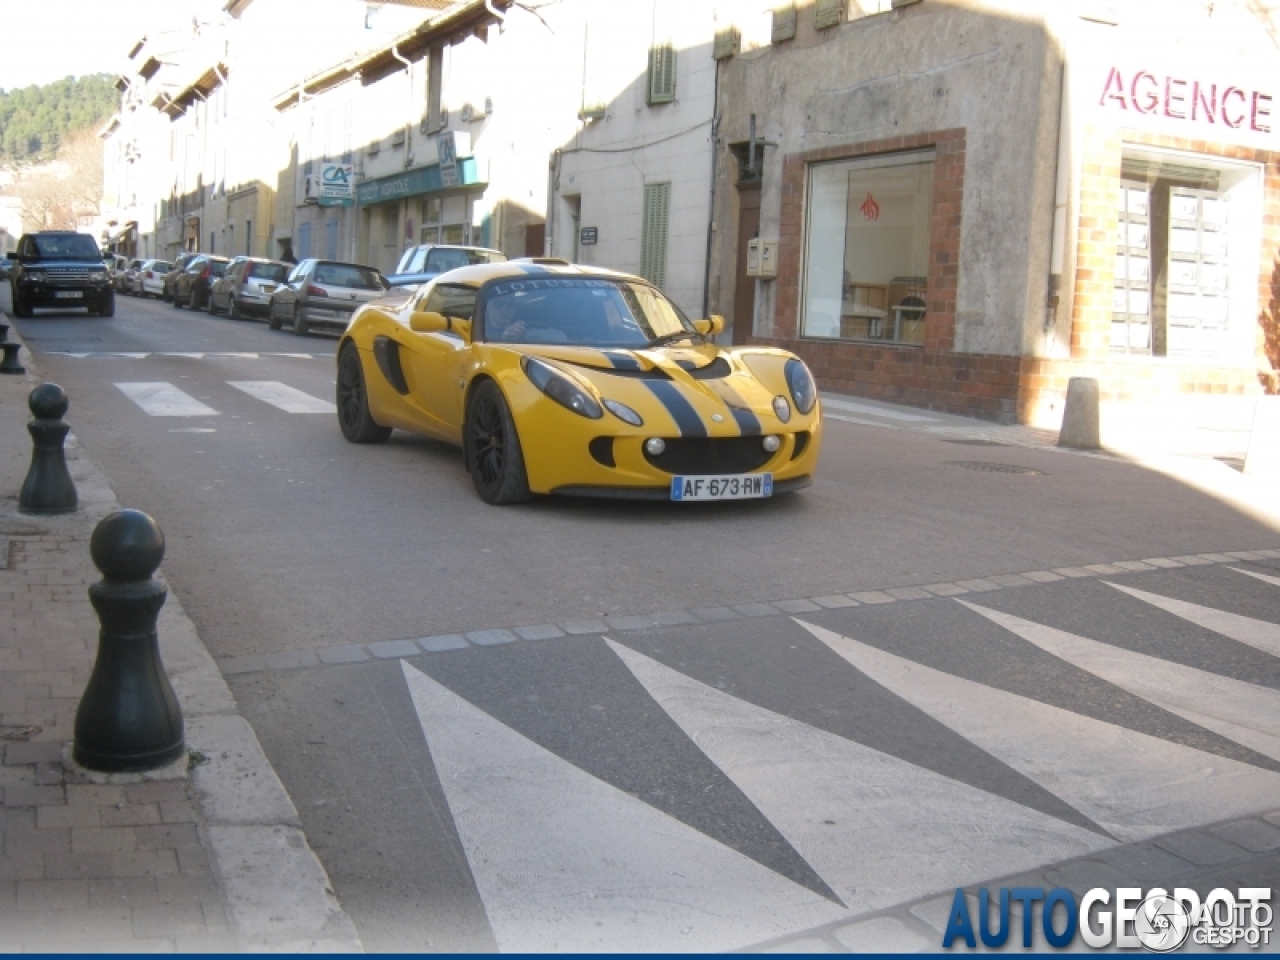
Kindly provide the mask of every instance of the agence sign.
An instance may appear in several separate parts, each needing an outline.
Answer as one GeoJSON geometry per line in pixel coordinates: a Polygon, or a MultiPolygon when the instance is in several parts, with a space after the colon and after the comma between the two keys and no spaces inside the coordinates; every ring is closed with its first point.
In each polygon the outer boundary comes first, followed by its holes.
{"type": "Polygon", "coordinates": [[[1273,95],[1244,85],[1214,83],[1141,69],[1127,71],[1112,65],[1107,75],[1098,104],[1106,109],[1191,123],[1267,134],[1271,132],[1273,95]]]}

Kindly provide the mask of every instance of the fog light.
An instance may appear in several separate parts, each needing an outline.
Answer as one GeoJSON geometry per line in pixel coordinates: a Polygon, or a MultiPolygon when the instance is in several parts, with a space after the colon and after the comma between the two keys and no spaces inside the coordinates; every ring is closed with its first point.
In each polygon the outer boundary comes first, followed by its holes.
{"type": "Polygon", "coordinates": [[[666,446],[665,441],[661,438],[649,438],[645,443],[645,451],[651,456],[660,456],[665,450],[666,446]]]}
{"type": "Polygon", "coordinates": [[[768,435],[763,438],[762,445],[764,450],[770,453],[776,452],[781,447],[781,437],[774,435],[768,435]]]}
{"type": "Polygon", "coordinates": [[[773,398],[772,405],[776,415],[781,422],[785,423],[789,421],[791,417],[791,406],[788,400],[784,397],[780,395],[773,398]]]}

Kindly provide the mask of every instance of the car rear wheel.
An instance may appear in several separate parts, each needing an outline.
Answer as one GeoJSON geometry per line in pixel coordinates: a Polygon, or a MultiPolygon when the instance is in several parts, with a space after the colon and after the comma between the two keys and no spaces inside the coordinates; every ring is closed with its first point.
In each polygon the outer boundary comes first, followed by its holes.
{"type": "Polygon", "coordinates": [[[340,428],[346,440],[353,443],[365,444],[386,442],[391,433],[391,428],[380,426],[374,421],[370,412],[362,366],[356,346],[349,341],[342,349],[339,361],[336,388],[336,404],[340,428]]]}
{"type": "Polygon", "coordinates": [[[211,291],[208,295],[206,303],[206,309],[208,314],[216,316],[219,313],[215,306],[215,298],[211,291]]]}
{"type": "Polygon", "coordinates": [[[300,305],[295,304],[293,308],[292,317],[293,334],[300,337],[308,335],[309,330],[309,326],[304,317],[304,313],[300,305]]]}
{"type": "Polygon", "coordinates": [[[281,322],[276,311],[274,302],[268,305],[268,327],[272,330],[280,330],[282,326],[281,322]]]}
{"type": "Polygon", "coordinates": [[[492,380],[485,380],[476,387],[468,404],[465,437],[466,462],[476,490],[481,499],[490,505],[505,505],[526,502],[531,499],[520,443],[509,408],[499,387],[492,380]]]}

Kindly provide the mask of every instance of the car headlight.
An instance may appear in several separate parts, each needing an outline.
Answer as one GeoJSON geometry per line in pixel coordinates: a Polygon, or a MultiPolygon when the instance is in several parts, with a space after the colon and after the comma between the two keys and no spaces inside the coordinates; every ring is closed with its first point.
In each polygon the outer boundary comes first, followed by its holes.
{"type": "Polygon", "coordinates": [[[778,395],[773,398],[772,404],[775,414],[782,423],[788,423],[791,417],[791,405],[785,397],[778,395]]]}
{"type": "Polygon", "coordinates": [[[40,270],[29,270],[24,273],[23,278],[26,280],[34,282],[39,282],[45,280],[46,276],[45,272],[40,270]]]}
{"type": "Polygon", "coordinates": [[[90,271],[89,277],[91,281],[105,281],[107,278],[107,273],[104,271],[90,271]]]}
{"type": "Polygon", "coordinates": [[[787,383],[795,406],[801,414],[808,414],[814,407],[817,401],[817,388],[811,374],[803,362],[797,359],[792,359],[787,362],[784,370],[787,383]]]}
{"type": "Polygon", "coordinates": [[[603,402],[605,407],[612,413],[627,424],[638,427],[643,425],[643,419],[638,413],[626,405],[611,399],[604,399],[603,402]]]}
{"type": "Polygon", "coordinates": [[[603,410],[600,404],[584,390],[549,365],[532,357],[524,356],[521,361],[522,367],[529,378],[539,390],[558,403],[570,410],[589,419],[602,419],[603,410]]]}

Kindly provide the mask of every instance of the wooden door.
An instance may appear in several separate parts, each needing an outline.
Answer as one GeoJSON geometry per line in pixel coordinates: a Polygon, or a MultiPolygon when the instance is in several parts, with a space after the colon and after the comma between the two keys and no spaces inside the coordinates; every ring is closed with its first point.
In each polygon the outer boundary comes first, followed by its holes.
{"type": "Polygon", "coordinates": [[[745,344],[753,332],[756,279],[747,275],[747,259],[749,242],[759,236],[761,184],[757,182],[739,186],[739,220],[732,328],[733,341],[735,345],[745,344]]]}

